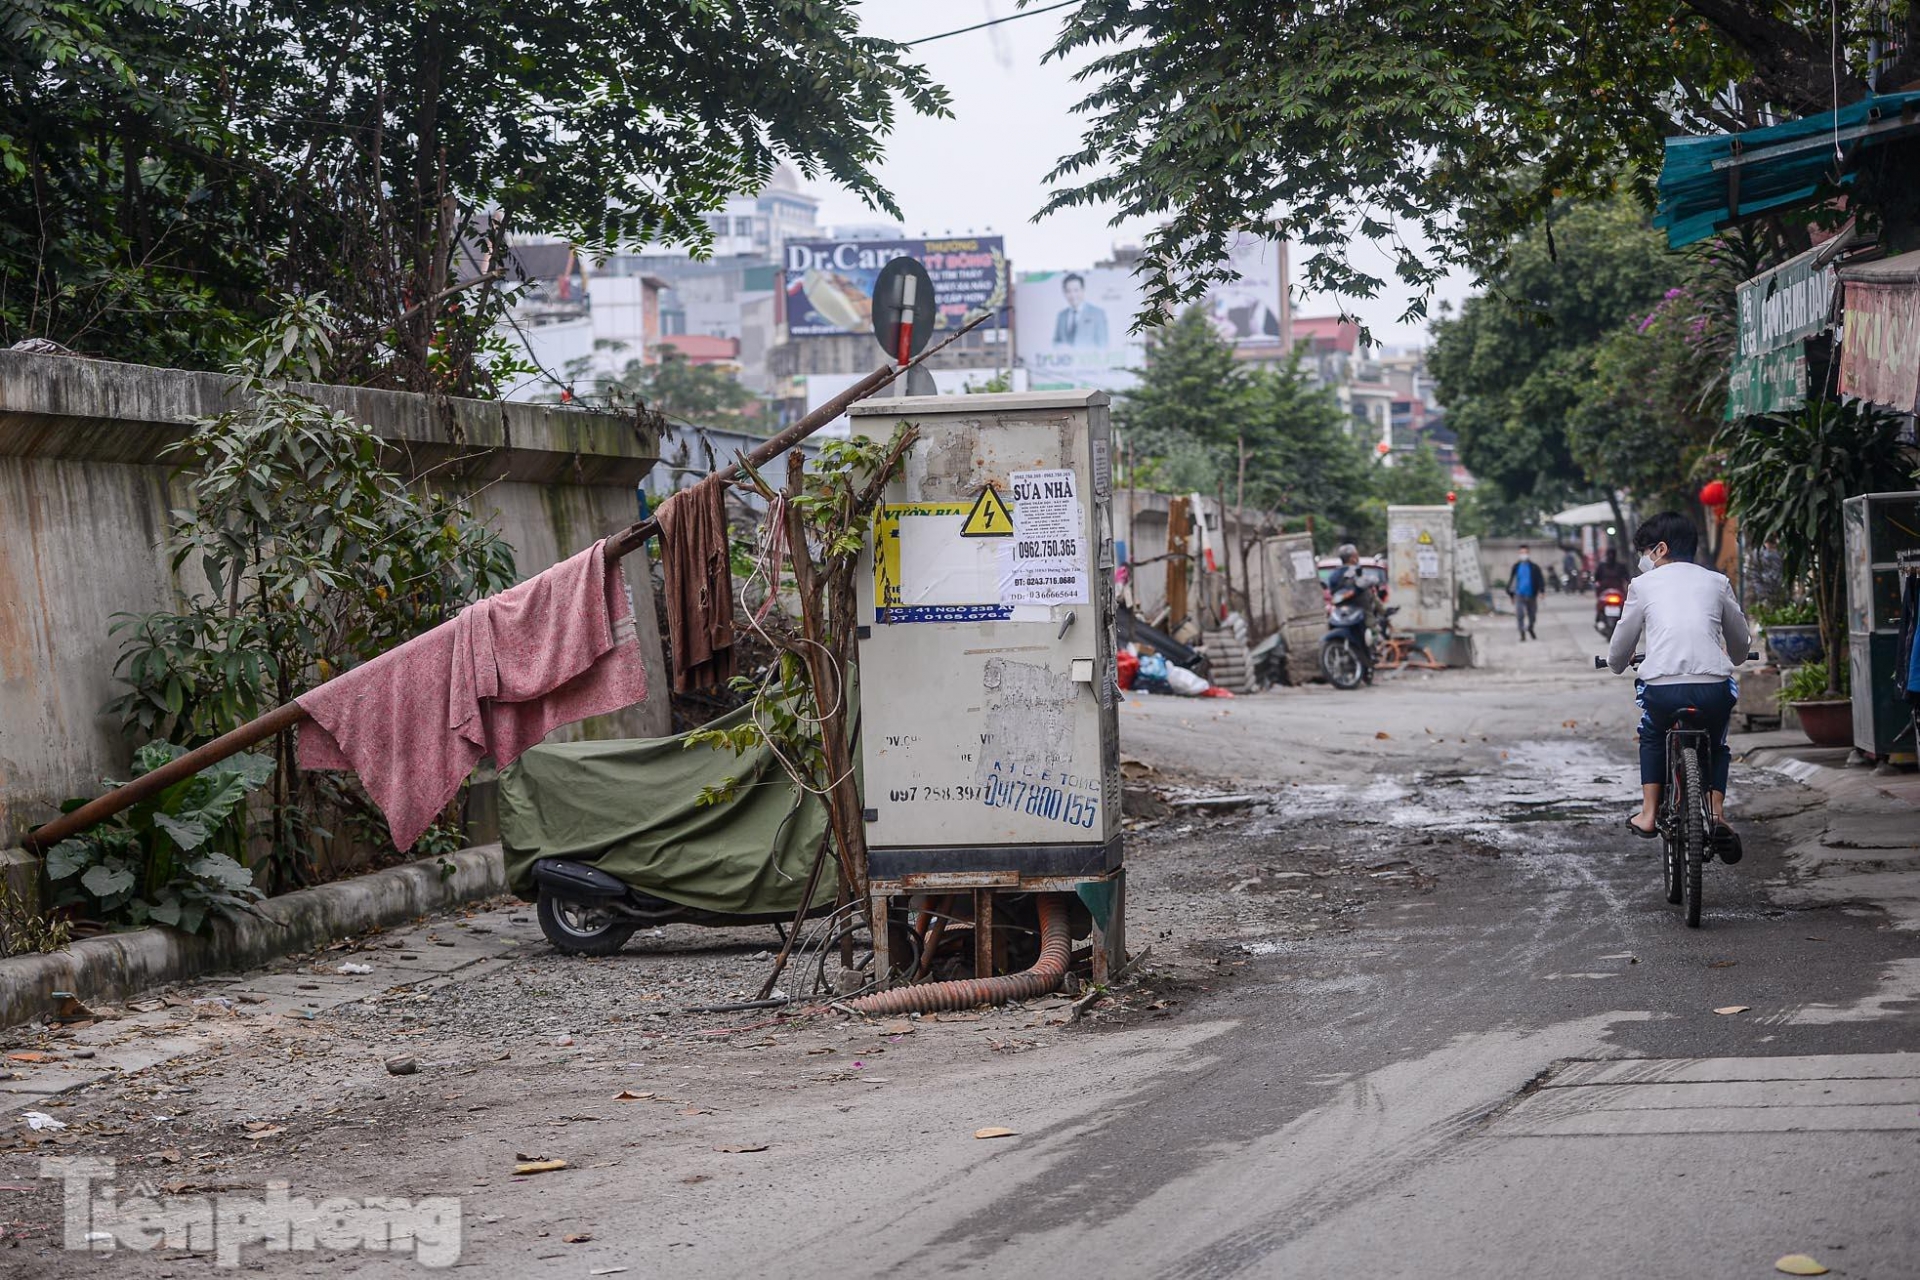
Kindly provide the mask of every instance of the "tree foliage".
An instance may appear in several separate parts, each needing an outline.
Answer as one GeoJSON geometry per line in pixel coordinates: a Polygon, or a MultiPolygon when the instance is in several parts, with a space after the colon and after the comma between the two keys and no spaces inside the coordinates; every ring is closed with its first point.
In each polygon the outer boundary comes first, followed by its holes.
{"type": "Polygon", "coordinates": [[[944,114],[947,96],[891,42],[860,36],[852,0],[686,0],[584,9],[555,0],[383,0],[347,6],[318,0],[0,0],[0,178],[7,198],[0,208],[0,339],[46,336],[83,350],[184,365],[221,364],[240,325],[265,318],[275,293],[329,294],[341,323],[328,378],[455,393],[485,393],[505,351],[493,325],[516,283],[507,237],[527,230],[568,237],[596,254],[658,240],[710,246],[704,215],[731,194],[759,189],[784,157],[809,176],[826,176],[899,216],[874,170],[898,108],[944,114]]]}
{"type": "Polygon", "coordinates": [[[571,385],[593,385],[593,391],[576,399],[615,408],[643,405],[652,411],[697,426],[752,431],[761,425],[758,397],[725,368],[693,362],[672,346],[662,345],[655,364],[628,359],[617,376],[592,382],[592,358],[585,357],[569,362],[564,375],[571,385]]]}
{"type": "MultiPolygon", "coordinates": [[[[1597,349],[1617,332],[1644,318],[1660,303],[1675,276],[1676,262],[1632,202],[1619,198],[1574,208],[1557,226],[1551,247],[1544,232],[1518,238],[1486,292],[1467,300],[1457,317],[1436,321],[1429,362],[1467,469],[1511,495],[1549,506],[1596,486],[1608,489],[1628,484],[1632,477],[1612,472],[1607,451],[1593,443],[1577,457],[1568,428],[1591,389],[1597,349]]],[[[1672,452],[1662,449],[1648,465],[1671,466],[1672,452]]]]}
{"type": "Polygon", "coordinates": [[[1734,423],[1721,435],[1730,507],[1750,541],[1776,548],[1787,580],[1810,579],[1830,666],[1828,692],[1835,693],[1847,631],[1845,615],[1846,574],[1842,508],[1847,497],[1907,487],[1917,456],[1899,415],[1859,400],[1844,404],[1814,399],[1798,410],[1734,423]]]}
{"type": "MultiPolygon", "coordinates": [[[[117,672],[130,688],[108,708],[132,735],[193,747],[213,739],[329,677],[441,623],[472,601],[514,582],[512,549],[472,513],[466,497],[416,489],[388,467],[395,459],[372,429],[303,395],[284,379],[323,368],[333,338],[322,300],[289,303],[284,319],[248,347],[248,364],[235,366],[239,404],[199,424],[171,452],[179,459],[190,506],[173,514],[173,568],[189,584],[183,609],[121,616],[115,627],[122,644],[117,672]]],[[[363,798],[339,780],[296,772],[289,734],[274,744],[269,846],[281,884],[310,879],[313,830],[307,824],[317,804],[368,819],[368,830],[379,830],[363,798]]]]}
{"type": "Polygon", "coordinates": [[[1225,274],[1226,246],[1242,228],[1271,224],[1307,249],[1304,287],[1348,297],[1372,297],[1390,287],[1406,299],[1403,320],[1422,318],[1433,282],[1450,266],[1497,271],[1515,234],[1551,221],[1567,200],[1599,200],[1614,192],[1621,175],[1644,195],[1666,134],[1755,123],[1767,108],[1795,115],[1865,96],[1868,43],[1878,34],[1893,51],[1881,83],[1900,84],[1920,74],[1920,6],[1801,0],[1607,0],[1581,5],[1502,0],[1407,0],[1389,5],[1301,4],[1290,0],[1083,0],[1053,48],[1053,56],[1096,54],[1079,76],[1089,87],[1077,110],[1087,121],[1081,149],[1060,159],[1048,210],[1096,203],[1160,223],[1143,245],[1148,317],[1191,299],[1225,274]],[[1355,241],[1372,242],[1393,261],[1391,281],[1354,266],[1347,253],[1355,241]],[[1830,24],[1838,25],[1838,59],[1830,53],[1830,24]]]}
{"type": "Polygon", "coordinates": [[[1252,368],[1241,362],[1200,308],[1190,308],[1156,337],[1147,365],[1134,388],[1119,401],[1115,414],[1132,456],[1134,482],[1158,490],[1220,496],[1286,517],[1313,516],[1338,528],[1358,521],[1372,482],[1366,446],[1330,390],[1310,383],[1296,355],[1278,368],[1252,368]]]}

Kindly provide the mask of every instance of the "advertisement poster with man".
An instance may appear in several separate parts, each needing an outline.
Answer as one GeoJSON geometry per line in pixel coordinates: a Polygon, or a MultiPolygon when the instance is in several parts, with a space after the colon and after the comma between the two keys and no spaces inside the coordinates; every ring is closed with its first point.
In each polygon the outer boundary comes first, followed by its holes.
{"type": "Polygon", "coordinates": [[[1236,346],[1288,346],[1290,324],[1287,312],[1287,257],[1284,242],[1241,231],[1228,250],[1228,265],[1240,276],[1237,280],[1215,286],[1203,301],[1209,318],[1222,338],[1236,346]]]}
{"type": "Polygon", "coordinates": [[[937,239],[787,241],[783,253],[787,328],[791,337],[829,336],[872,332],[872,287],[885,264],[898,256],[916,259],[927,269],[936,297],[935,330],[958,328],[966,316],[980,309],[1005,312],[1009,280],[1002,236],[937,239]]]}
{"type": "Polygon", "coordinates": [[[1091,269],[1023,273],[1015,285],[1016,353],[1036,389],[1096,388],[1121,393],[1135,386],[1135,371],[1145,363],[1144,344],[1130,331],[1140,306],[1140,289],[1129,271],[1121,269],[1091,269]]]}

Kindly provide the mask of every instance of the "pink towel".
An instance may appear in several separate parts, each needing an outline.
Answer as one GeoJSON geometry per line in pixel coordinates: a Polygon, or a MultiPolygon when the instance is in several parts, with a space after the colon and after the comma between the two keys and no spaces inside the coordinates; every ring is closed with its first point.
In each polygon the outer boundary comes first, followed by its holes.
{"type": "Polygon", "coordinates": [[[297,699],[311,719],[299,732],[297,758],[304,769],[353,769],[386,816],[396,848],[407,851],[444,808],[483,756],[504,767],[558,726],[633,705],[646,696],[646,677],[622,574],[598,544],[527,581],[469,606],[456,618],[327,682],[297,699]]]}

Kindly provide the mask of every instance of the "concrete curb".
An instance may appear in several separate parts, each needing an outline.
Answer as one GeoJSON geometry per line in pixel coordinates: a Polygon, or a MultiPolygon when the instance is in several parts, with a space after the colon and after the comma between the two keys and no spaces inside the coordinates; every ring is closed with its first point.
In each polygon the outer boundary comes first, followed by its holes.
{"type": "Polygon", "coordinates": [[[60,952],[0,959],[0,1027],[18,1025],[50,1011],[52,991],[72,992],[84,1003],[123,1001],[146,989],[215,972],[243,970],[377,926],[389,926],[449,907],[507,892],[502,851],[498,844],[477,847],[275,897],[258,904],[259,915],[214,921],[206,935],[190,935],[163,928],[149,928],[81,940],[60,952]]]}

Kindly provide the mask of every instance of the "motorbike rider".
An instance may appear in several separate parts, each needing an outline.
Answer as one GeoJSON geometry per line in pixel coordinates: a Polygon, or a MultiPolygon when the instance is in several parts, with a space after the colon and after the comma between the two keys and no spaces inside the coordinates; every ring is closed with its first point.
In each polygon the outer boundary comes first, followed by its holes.
{"type": "MultiPolygon", "coordinates": [[[[1342,563],[1334,571],[1328,583],[1329,597],[1336,600],[1344,589],[1353,588],[1357,594],[1352,603],[1367,612],[1369,628],[1375,623],[1379,604],[1377,593],[1372,585],[1367,582],[1359,565],[1359,553],[1355,544],[1347,543],[1339,545],[1335,554],[1342,563]]],[[[1371,684],[1373,662],[1370,643],[1364,642],[1358,646],[1363,682],[1371,684]]]]}
{"type": "Polygon", "coordinates": [[[1603,593],[1610,589],[1626,592],[1630,576],[1625,565],[1619,561],[1617,552],[1613,547],[1609,547],[1602,562],[1595,570],[1595,579],[1596,593],[1603,593]]]}
{"type": "Polygon", "coordinates": [[[1682,708],[1694,708],[1694,720],[1713,743],[1708,789],[1713,825],[1709,847],[1727,864],[1741,860],[1741,840],[1725,822],[1724,807],[1730,760],[1726,742],[1729,719],[1739,692],[1732,671],[1745,660],[1752,636],[1727,577],[1692,563],[1699,532],[1691,520],[1676,512],[1662,512],[1642,524],[1633,535],[1642,573],[1629,584],[1624,611],[1609,647],[1608,666],[1617,674],[1625,671],[1638,647],[1645,653],[1636,682],[1636,701],[1643,712],[1639,728],[1643,804],[1627,824],[1635,834],[1648,839],[1658,836],[1657,815],[1667,773],[1665,733],[1682,708]]]}

